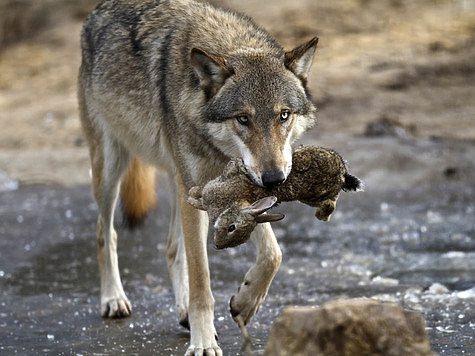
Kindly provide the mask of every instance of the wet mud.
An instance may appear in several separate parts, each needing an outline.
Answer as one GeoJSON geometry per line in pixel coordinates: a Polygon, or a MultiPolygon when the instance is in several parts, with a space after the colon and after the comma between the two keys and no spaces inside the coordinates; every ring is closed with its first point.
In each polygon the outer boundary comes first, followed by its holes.
{"type": "MultiPolygon", "coordinates": [[[[429,338],[434,351],[446,355],[474,354],[475,320],[475,187],[472,174],[473,159],[467,161],[465,154],[472,156],[474,145],[467,142],[464,147],[440,142],[425,142],[420,154],[438,174],[428,169],[414,170],[425,183],[405,181],[402,177],[410,173],[390,162],[381,166],[380,174],[364,170],[362,157],[379,143],[394,148],[393,155],[404,157],[406,150],[416,143],[387,138],[376,141],[364,138],[344,143],[334,139],[339,150],[350,162],[350,168],[366,181],[366,191],[361,193],[343,193],[330,223],[315,220],[313,209],[296,203],[284,204],[275,209],[286,214],[284,221],[273,224],[283,255],[282,265],[259,312],[248,328],[255,353],[262,354],[273,321],[284,307],[290,305],[318,305],[335,298],[371,297],[396,302],[408,309],[418,311],[426,318],[429,338]],[[467,166],[453,174],[427,157],[436,152],[457,152],[447,164],[451,167],[467,166]]],[[[102,319],[99,312],[99,282],[95,242],[95,223],[97,211],[88,185],[69,188],[31,186],[0,192],[0,286],[1,290],[0,354],[99,354],[103,355],[138,354],[181,355],[186,349],[189,333],[178,324],[174,306],[174,299],[164,257],[169,213],[168,197],[163,183],[159,193],[160,206],[139,229],[131,231],[119,226],[119,262],[125,289],[133,305],[133,315],[127,319],[102,319]]],[[[213,292],[216,300],[215,321],[220,344],[226,355],[240,354],[241,341],[240,334],[229,313],[228,303],[256,255],[251,243],[228,250],[215,250],[209,238],[209,250],[213,292]]],[[[406,158],[406,166],[416,165],[416,158],[406,158]]]]}

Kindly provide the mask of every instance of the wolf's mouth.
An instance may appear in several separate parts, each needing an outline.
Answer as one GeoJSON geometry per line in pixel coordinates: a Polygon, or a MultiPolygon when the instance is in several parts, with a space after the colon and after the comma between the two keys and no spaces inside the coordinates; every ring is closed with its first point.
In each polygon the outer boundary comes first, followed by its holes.
{"type": "MultiPolygon", "coordinates": [[[[260,176],[255,173],[247,166],[242,158],[241,159],[241,160],[247,176],[251,181],[254,184],[263,188],[266,188],[263,183],[262,180],[261,176],[260,176]]],[[[287,179],[290,173],[292,168],[292,164],[290,164],[286,170],[285,174],[285,178],[283,182],[278,185],[284,184],[287,179]]]]}
{"type": "Polygon", "coordinates": [[[243,164],[243,166],[246,172],[247,177],[251,180],[251,182],[258,186],[263,187],[264,187],[261,177],[260,177],[256,174],[245,164],[244,160],[241,159],[243,164]]]}
{"type": "Polygon", "coordinates": [[[291,162],[288,167],[287,170],[287,172],[285,174],[285,178],[284,183],[285,181],[285,179],[286,181],[292,169],[292,162],[291,162]]]}

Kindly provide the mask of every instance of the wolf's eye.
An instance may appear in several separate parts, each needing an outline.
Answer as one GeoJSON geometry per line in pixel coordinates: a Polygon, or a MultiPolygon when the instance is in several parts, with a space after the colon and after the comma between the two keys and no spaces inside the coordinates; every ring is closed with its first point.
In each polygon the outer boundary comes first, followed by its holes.
{"type": "Polygon", "coordinates": [[[290,112],[285,110],[280,113],[280,120],[283,124],[285,122],[289,119],[290,115],[290,112]]]}
{"type": "Polygon", "coordinates": [[[228,231],[229,232],[233,232],[236,228],[234,224],[233,224],[229,226],[228,231]]]}
{"type": "Polygon", "coordinates": [[[236,117],[236,121],[237,120],[239,124],[246,126],[249,124],[249,117],[246,115],[240,115],[236,117]]]}

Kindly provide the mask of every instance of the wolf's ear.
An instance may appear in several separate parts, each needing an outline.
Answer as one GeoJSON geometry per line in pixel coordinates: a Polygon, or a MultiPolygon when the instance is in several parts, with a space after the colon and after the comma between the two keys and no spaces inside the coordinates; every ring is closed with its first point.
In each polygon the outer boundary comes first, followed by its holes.
{"type": "Polygon", "coordinates": [[[318,42],[318,37],[314,37],[314,38],[290,51],[285,53],[284,60],[285,66],[295,74],[299,78],[305,83],[306,83],[308,76],[313,60],[316,49],[318,42]]]}
{"type": "Polygon", "coordinates": [[[193,48],[191,52],[191,61],[194,69],[199,78],[201,87],[204,91],[207,98],[208,99],[215,95],[224,83],[226,79],[234,73],[233,69],[227,65],[226,61],[223,57],[210,54],[199,48],[193,48]]]}

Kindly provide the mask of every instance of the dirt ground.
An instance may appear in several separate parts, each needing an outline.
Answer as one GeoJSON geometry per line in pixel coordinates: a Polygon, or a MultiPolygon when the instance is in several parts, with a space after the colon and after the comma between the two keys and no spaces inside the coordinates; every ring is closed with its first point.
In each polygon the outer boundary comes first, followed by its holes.
{"type": "MultiPolygon", "coordinates": [[[[475,134],[475,2],[468,0],[435,1],[383,0],[344,0],[330,1],[296,0],[292,1],[276,0],[255,1],[249,0],[224,0],[219,3],[250,15],[289,49],[316,34],[320,37],[317,57],[310,77],[310,89],[320,109],[319,126],[309,135],[316,140],[334,134],[354,136],[364,134],[369,123],[384,121],[400,128],[400,132],[422,138],[437,137],[459,140],[475,140],[475,134]]],[[[34,29],[21,40],[3,46],[0,50],[0,181],[12,180],[24,185],[39,183],[67,186],[89,182],[89,172],[87,151],[78,118],[76,99],[76,76],[80,61],[79,36],[82,18],[94,5],[94,1],[47,0],[51,7],[41,10],[34,8],[32,17],[47,16],[47,20],[39,30],[34,29]]],[[[0,23],[8,24],[8,12],[0,12],[0,23]]]]}

